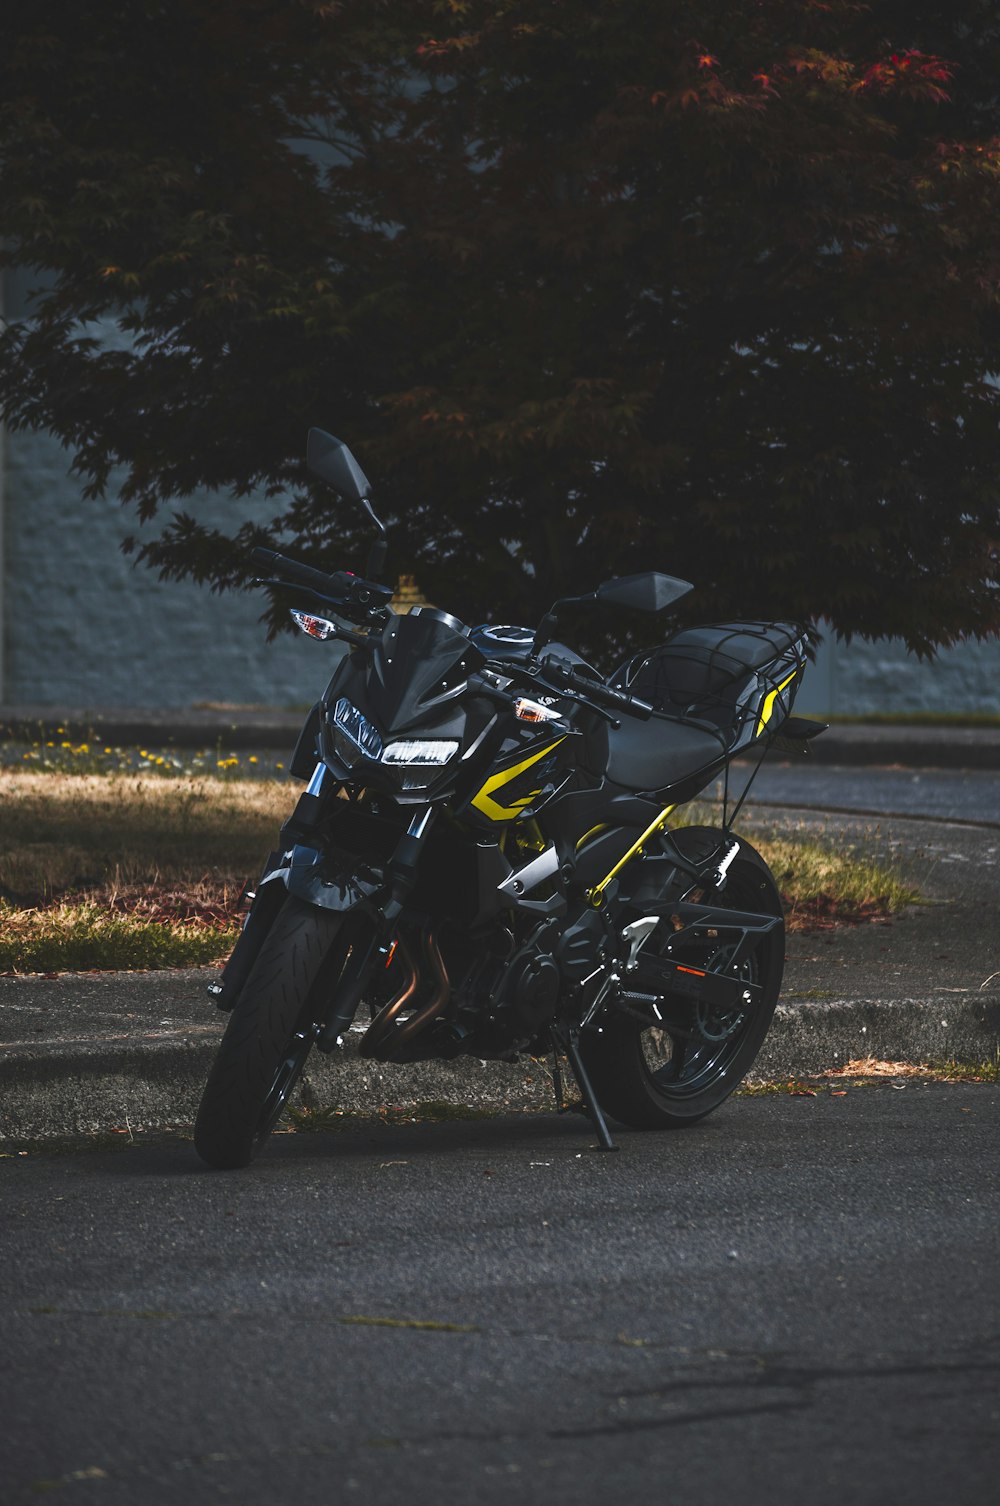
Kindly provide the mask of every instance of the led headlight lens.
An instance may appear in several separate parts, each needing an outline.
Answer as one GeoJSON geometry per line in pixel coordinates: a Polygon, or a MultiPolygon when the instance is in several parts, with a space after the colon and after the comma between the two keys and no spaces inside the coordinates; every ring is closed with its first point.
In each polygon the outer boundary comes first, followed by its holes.
{"type": "Polygon", "coordinates": [[[458,740],[438,739],[419,740],[418,739],[392,741],[384,749],[381,760],[384,764],[439,767],[448,762],[458,750],[459,744],[458,740]]]}
{"type": "Polygon", "coordinates": [[[355,748],[373,760],[377,760],[382,756],[383,746],[381,737],[377,730],[347,698],[341,697],[336,704],[334,712],[335,727],[344,735],[355,748]]]}

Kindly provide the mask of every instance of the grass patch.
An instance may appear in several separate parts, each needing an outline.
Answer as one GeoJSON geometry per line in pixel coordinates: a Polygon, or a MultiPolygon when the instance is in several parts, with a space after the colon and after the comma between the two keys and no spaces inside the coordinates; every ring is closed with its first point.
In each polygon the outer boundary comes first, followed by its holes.
{"type": "Polygon", "coordinates": [[[854,852],[842,853],[814,842],[764,836],[759,842],[759,848],[773,873],[786,906],[786,924],[790,930],[816,928],[824,924],[867,921],[882,918],[897,912],[919,899],[918,891],[904,881],[898,872],[872,858],[854,852]]]}
{"type": "Polygon", "coordinates": [[[964,1082],[1000,1082],[1000,1057],[975,1063],[962,1063],[952,1060],[913,1063],[883,1060],[869,1057],[849,1061],[840,1067],[832,1069],[821,1076],[831,1079],[846,1078],[859,1080],[913,1078],[941,1081],[964,1082]]]}
{"type": "MultiPolygon", "coordinates": [[[[803,836],[790,837],[751,827],[741,829],[769,866],[779,887],[785,907],[788,930],[822,929],[834,924],[855,923],[883,919],[920,900],[920,892],[904,880],[895,864],[853,848],[844,850],[803,836]]],[[[721,805],[701,799],[681,808],[677,825],[713,826],[719,823],[721,805]]]]}
{"type": "Polygon", "coordinates": [[[76,892],[154,886],[159,889],[200,887],[219,904],[237,898],[246,880],[256,875],[298,793],[281,781],[215,779],[191,775],[164,780],[134,774],[84,775],[67,778],[56,775],[0,771],[0,895],[33,905],[76,892]]]}
{"type": "Polygon", "coordinates": [[[54,739],[41,735],[33,742],[0,739],[0,766],[12,771],[54,773],[80,776],[89,774],[140,773],[168,777],[204,776],[219,779],[255,777],[280,777],[286,766],[285,761],[264,750],[255,752],[227,750],[220,741],[215,747],[192,750],[164,746],[139,748],[108,745],[91,731],[87,740],[75,741],[62,735],[64,729],[59,728],[54,739]]]}
{"type": "MultiPolygon", "coordinates": [[[[214,777],[190,773],[162,779],[135,772],[63,774],[0,770],[0,971],[56,971],[184,966],[216,961],[231,948],[239,898],[247,881],[253,881],[298,793],[283,780],[214,777]]],[[[790,930],[881,918],[918,898],[891,869],[859,853],[841,853],[812,841],[751,834],[774,872],[786,902],[790,930]]],[[[687,807],[684,818],[699,825],[712,822],[711,806],[687,807]]]]}
{"type": "Polygon", "coordinates": [[[847,1088],[860,1088],[887,1082],[899,1084],[907,1081],[940,1082],[963,1084],[1000,1082],[1000,1057],[975,1063],[962,1063],[954,1060],[913,1063],[868,1057],[856,1059],[805,1079],[754,1081],[742,1084],[734,1096],[760,1097],[781,1096],[817,1097],[826,1095],[843,1096],[847,1088]]]}
{"type": "Polygon", "coordinates": [[[155,921],[117,913],[97,904],[58,904],[44,909],[18,910],[0,900],[0,972],[42,972],[149,969],[202,965],[220,960],[231,950],[236,932],[236,921],[223,927],[198,921],[155,921]]]}
{"type": "Polygon", "coordinates": [[[134,774],[62,776],[0,770],[0,971],[43,972],[163,968],[208,964],[228,955],[236,932],[238,900],[247,881],[255,877],[295,799],[295,790],[278,781],[217,779],[190,775],[165,781],[134,774]]]}

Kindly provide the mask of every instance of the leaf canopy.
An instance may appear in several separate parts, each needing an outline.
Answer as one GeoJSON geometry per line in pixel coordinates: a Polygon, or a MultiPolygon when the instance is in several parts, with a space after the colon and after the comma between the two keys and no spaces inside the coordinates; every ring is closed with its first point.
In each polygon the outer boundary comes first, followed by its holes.
{"type": "Polygon", "coordinates": [[[70,447],[91,495],[114,483],[143,519],[182,503],[141,556],[163,572],[230,587],[247,579],[249,546],[268,543],[326,568],[361,567],[370,533],[364,516],[307,477],[305,433],[313,424],[345,437],[372,481],[376,509],[390,520],[393,566],[416,573],[429,597],[473,619],[535,620],[552,599],[648,567],[696,581],[687,615],[826,617],[843,633],[900,634],[918,650],[1000,630],[1000,357],[1000,20],[989,0],[814,0],[604,0],[284,0],[79,0],[72,6],[39,2],[0,19],[0,207],[4,260],[38,274],[31,316],[8,327],[0,343],[0,402],[9,424],[49,428],[70,447]],[[274,498],[272,524],[242,522],[238,501],[229,533],[204,526],[191,499],[204,489],[274,498]]]}

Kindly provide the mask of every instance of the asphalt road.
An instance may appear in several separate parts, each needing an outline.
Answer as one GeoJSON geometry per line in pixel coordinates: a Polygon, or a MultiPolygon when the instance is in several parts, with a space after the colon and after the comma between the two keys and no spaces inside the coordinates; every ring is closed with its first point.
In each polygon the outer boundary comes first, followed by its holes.
{"type": "MultiPolygon", "coordinates": [[[[817,764],[806,759],[796,762],[767,762],[756,776],[748,796],[747,809],[751,816],[757,807],[777,805],[831,812],[853,812],[878,816],[890,815],[973,823],[1000,829],[1000,773],[992,770],[920,770],[890,767],[862,768],[817,764]]],[[[731,792],[738,798],[751,771],[747,764],[740,764],[731,773],[731,792]]],[[[721,796],[722,782],[717,781],[713,792],[721,796]]]]}
{"type": "Polygon", "coordinates": [[[622,1135],[619,1155],[596,1154],[583,1121],[542,1116],[425,1126],[359,1126],[338,1134],[279,1137],[249,1173],[208,1174],[180,1140],[2,1160],[2,1499],[124,1506],[212,1502],[574,1502],[717,1502],[994,1503],[1000,1466],[999,1087],[907,1084],[851,1088],[845,1096],[737,1098],[703,1124],[676,1136],[622,1135]]]}

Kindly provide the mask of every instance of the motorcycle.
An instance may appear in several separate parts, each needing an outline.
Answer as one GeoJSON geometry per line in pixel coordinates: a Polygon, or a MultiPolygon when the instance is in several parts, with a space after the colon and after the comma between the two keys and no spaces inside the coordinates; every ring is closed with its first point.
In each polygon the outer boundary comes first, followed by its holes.
{"type": "Polygon", "coordinates": [[[366,511],[379,532],[364,576],[313,569],[268,550],[254,550],[252,562],[270,573],[257,584],[299,594],[291,615],[307,636],[350,646],[302,728],[289,771],[306,784],[254,889],[235,949],[210,993],[230,1017],[197,1114],[195,1148],[213,1168],[245,1167],[259,1152],[282,1112],[312,1050],[339,1051],[353,1029],[363,1057],[398,1063],[463,1055],[507,1061],[554,1052],[557,1105],[563,1108],[561,1061],[567,1062],[602,1149],[615,1149],[606,1117],[642,1129],[682,1128],[716,1109],[744,1078],[761,1048],[778,999],[784,960],[784,923],[779,891],[763,858],[734,828],[728,797],[728,765],[750,749],[765,754],[777,737],[800,748],[824,725],[790,716],[807,660],[807,630],[790,622],[733,622],[679,629],[654,650],[636,653],[607,678],[555,637],[559,615],[570,605],[661,613],[694,589],[688,582],[654,571],[606,581],[589,594],[557,601],[536,628],[485,624],[471,629],[446,611],[424,605],[396,615],[382,573],[387,532],[373,510],[369,483],[345,444],[314,428],[306,456],[312,471],[366,511]],[[727,788],[719,827],[669,825],[670,815],[722,775],[727,788]]]}

